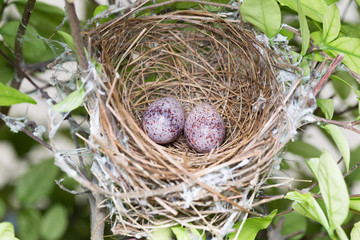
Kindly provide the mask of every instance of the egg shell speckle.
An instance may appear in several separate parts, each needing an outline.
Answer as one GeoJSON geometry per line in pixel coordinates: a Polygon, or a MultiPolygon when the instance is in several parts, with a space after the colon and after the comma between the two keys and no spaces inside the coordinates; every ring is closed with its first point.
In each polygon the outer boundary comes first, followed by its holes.
{"type": "Polygon", "coordinates": [[[190,113],[187,118],[185,124],[184,132],[188,145],[193,149],[198,152],[203,153],[209,152],[213,149],[221,145],[224,140],[225,134],[225,126],[220,114],[213,107],[208,104],[204,103],[196,106],[190,113]]]}
{"type": "Polygon", "coordinates": [[[142,123],[142,127],[145,133],[155,142],[159,144],[166,144],[171,142],[175,140],[182,132],[184,128],[185,121],[185,117],[184,110],[180,103],[174,98],[167,97],[158,100],[150,104],[147,108],[143,115],[142,123]]]}

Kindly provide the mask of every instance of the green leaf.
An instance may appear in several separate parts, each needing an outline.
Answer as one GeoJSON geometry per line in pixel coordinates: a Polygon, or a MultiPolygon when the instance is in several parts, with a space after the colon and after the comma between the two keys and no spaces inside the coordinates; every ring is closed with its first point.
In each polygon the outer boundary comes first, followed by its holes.
{"type": "Polygon", "coordinates": [[[55,186],[55,182],[54,181],[60,170],[54,165],[53,159],[49,159],[38,164],[32,166],[19,180],[16,185],[15,190],[16,195],[19,200],[22,204],[29,204],[34,203],[39,200],[49,195],[55,186]]]}
{"type": "MultiPolygon", "coordinates": [[[[22,44],[23,51],[23,55],[25,62],[35,63],[36,62],[41,62],[49,59],[53,57],[52,53],[47,47],[43,40],[38,38],[39,33],[37,32],[35,28],[28,24],[25,35],[23,39],[23,46],[22,44]]],[[[7,21],[0,29],[0,33],[3,37],[5,42],[10,48],[14,50],[15,46],[15,39],[18,27],[20,23],[19,21],[7,21]]]]}
{"type": "Polygon", "coordinates": [[[303,194],[298,192],[292,191],[286,194],[285,199],[289,199],[294,201],[292,204],[292,208],[298,213],[302,215],[318,222],[323,225],[325,229],[329,230],[329,224],[325,215],[321,208],[314,198],[312,197],[311,193],[303,194]]]}
{"type": "Polygon", "coordinates": [[[277,218],[284,218],[285,220],[283,223],[281,233],[284,236],[296,233],[297,232],[303,232],[291,238],[291,240],[297,240],[302,239],[303,235],[304,236],[307,229],[307,222],[306,218],[302,215],[295,212],[292,212],[277,218]]]}
{"type": "Polygon", "coordinates": [[[171,228],[157,228],[151,232],[150,240],[172,240],[172,233],[171,228]]]}
{"type": "Polygon", "coordinates": [[[340,15],[339,10],[336,4],[333,4],[328,7],[323,19],[323,30],[324,42],[326,43],[330,42],[335,39],[338,35],[340,31],[341,24],[340,19],[340,15]]]}
{"type": "Polygon", "coordinates": [[[334,57],[340,53],[344,54],[344,56],[343,63],[352,70],[360,74],[360,39],[356,38],[345,37],[341,37],[327,44],[323,50],[328,53],[332,55],[334,57]]]}
{"type": "Polygon", "coordinates": [[[351,92],[351,90],[352,88],[356,90],[356,89],[352,87],[356,80],[347,72],[345,71],[339,71],[332,75],[334,75],[334,77],[330,77],[330,78],[335,80],[336,81],[331,81],[333,86],[333,88],[340,97],[343,100],[347,98],[351,92]],[[338,79],[341,79],[339,82],[338,79]]]}
{"type": "Polygon", "coordinates": [[[311,33],[311,37],[313,40],[315,45],[320,45],[323,41],[323,35],[321,31],[316,31],[311,33]]]}
{"type": "Polygon", "coordinates": [[[40,233],[43,239],[61,239],[65,232],[67,228],[68,224],[68,214],[66,209],[63,205],[57,204],[55,204],[46,212],[41,222],[40,233]]]}
{"type": "Polygon", "coordinates": [[[334,103],[333,99],[317,99],[317,104],[318,106],[324,114],[327,119],[332,119],[334,112],[334,103]]]}
{"type": "MultiPolygon", "coordinates": [[[[311,0],[301,0],[301,4],[304,14],[309,17],[319,22],[323,22],[323,17],[326,11],[328,6],[324,0],[315,0],[317,1],[311,0]]],[[[294,0],[277,0],[281,5],[286,6],[292,9],[293,10],[298,12],[297,2],[294,0]]]]}
{"type": "Polygon", "coordinates": [[[0,219],[2,219],[5,214],[6,210],[6,206],[3,200],[1,198],[0,200],[0,219]]]}
{"type": "Polygon", "coordinates": [[[307,163],[317,180],[319,184],[320,191],[327,209],[327,215],[329,219],[332,226],[335,224],[341,225],[344,221],[348,215],[349,203],[349,196],[346,185],[339,167],[331,156],[328,152],[324,151],[320,157],[321,158],[316,158],[310,159],[307,163]]]}
{"type": "Polygon", "coordinates": [[[13,225],[9,222],[3,222],[1,223],[0,224],[0,239],[5,240],[14,240],[18,238],[15,238],[15,234],[13,225]]]}
{"type": "Polygon", "coordinates": [[[9,106],[20,103],[27,103],[36,104],[36,101],[29,96],[23,93],[0,82],[0,106],[9,106]]]}
{"type": "Polygon", "coordinates": [[[334,225],[336,231],[336,235],[341,239],[339,240],[348,240],[348,238],[346,234],[340,224],[336,223],[334,225]]]}
{"type": "Polygon", "coordinates": [[[360,212],[360,197],[351,197],[350,199],[350,203],[349,208],[354,210],[360,212]]]}
{"type": "MultiPolygon", "coordinates": [[[[255,217],[257,218],[248,218],[243,225],[242,229],[236,240],[241,240],[245,239],[247,240],[251,240],[255,239],[256,236],[259,231],[267,228],[272,221],[277,212],[277,210],[273,210],[268,216],[261,218],[255,217]]],[[[226,239],[230,240],[234,240],[240,227],[242,223],[242,221],[240,221],[233,226],[233,232],[227,235],[226,239]]]]}
{"type": "Polygon", "coordinates": [[[330,6],[330,5],[339,1],[340,0],[325,0],[326,4],[330,6]]]}
{"type": "Polygon", "coordinates": [[[73,110],[82,105],[86,95],[83,87],[81,87],[70,94],[64,99],[59,103],[53,106],[53,110],[59,112],[69,112],[73,110]]]}
{"type": "Polygon", "coordinates": [[[296,0],[299,18],[300,25],[300,29],[302,41],[302,46],[301,53],[299,53],[303,56],[305,55],[309,46],[310,40],[310,33],[305,15],[302,9],[302,7],[301,0],[296,0]]]}
{"type": "Polygon", "coordinates": [[[41,215],[39,211],[34,209],[28,209],[24,210],[21,210],[18,217],[19,231],[19,236],[21,240],[37,240],[41,237],[39,236],[40,230],[40,225],[41,215]]]}
{"type": "Polygon", "coordinates": [[[322,127],[327,131],[327,132],[333,139],[338,147],[343,157],[347,173],[349,171],[350,157],[350,149],[347,141],[340,129],[339,127],[331,124],[328,124],[322,127]]]}
{"type": "Polygon", "coordinates": [[[282,35],[286,37],[287,37],[287,39],[288,41],[292,39],[293,39],[294,35],[294,33],[284,28],[281,28],[280,33],[282,35]]]}
{"type": "Polygon", "coordinates": [[[64,40],[67,45],[75,52],[76,52],[75,46],[73,38],[70,34],[67,33],[62,31],[58,31],[58,33],[64,40]]]}
{"type": "Polygon", "coordinates": [[[93,16],[94,17],[98,14],[108,9],[108,6],[106,5],[100,5],[96,7],[94,11],[93,16]]]}
{"type": "Polygon", "coordinates": [[[355,0],[355,1],[358,5],[359,7],[360,5],[360,0],[355,0]]]}
{"type": "Polygon", "coordinates": [[[297,140],[295,141],[290,141],[286,146],[287,151],[288,151],[294,154],[301,156],[305,158],[309,158],[318,157],[321,155],[321,151],[312,145],[309,144],[301,140],[297,140]]]}
{"type": "Polygon", "coordinates": [[[279,6],[275,0],[244,0],[240,7],[240,12],[244,20],[252,24],[266,34],[270,38],[272,38],[279,32],[281,24],[281,14],[279,6]]]}
{"type": "MultiPolygon", "coordinates": [[[[5,59],[6,58],[0,57],[0,82],[5,84],[12,80],[14,76],[14,70],[13,66],[5,59]]],[[[5,46],[3,41],[1,41],[0,44],[0,48],[6,55],[12,59],[12,57],[13,53],[5,46]]]]}
{"type": "Polygon", "coordinates": [[[185,240],[200,239],[204,240],[206,239],[206,235],[205,232],[201,233],[195,228],[187,228],[179,226],[175,226],[170,228],[175,235],[177,240],[185,240]]]}
{"type": "Polygon", "coordinates": [[[353,228],[351,232],[351,240],[356,240],[360,239],[360,222],[356,222],[358,223],[355,223],[353,228]]]}
{"type": "Polygon", "coordinates": [[[339,82],[340,82],[352,89],[359,98],[360,96],[360,91],[353,87],[351,83],[348,82],[350,81],[343,79],[343,78],[336,75],[331,75],[330,78],[338,81],[339,82]]]}
{"type": "MultiPolygon", "coordinates": [[[[57,28],[60,27],[59,30],[70,33],[70,27],[68,21],[63,21],[66,15],[64,9],[57,7],[52,4],[48,4],[40,1],[36,1],[35,6],[30,19],[30,25],[34,27],[38,32],[42,36],[48,39],[55,33],[57,28]]],[[[21,15],[24,11],[25,5],[28,0],[19,0],[13,2],[21,15]]],[[[51,39],[60,40],[55,34],[51,39]]]]}

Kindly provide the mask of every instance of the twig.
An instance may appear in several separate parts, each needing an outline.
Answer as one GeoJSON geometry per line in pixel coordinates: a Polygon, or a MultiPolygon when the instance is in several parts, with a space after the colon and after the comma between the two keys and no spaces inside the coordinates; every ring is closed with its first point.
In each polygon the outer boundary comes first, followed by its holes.
{"type": "Polygon", "coordinates": [[[337,67],[342,61],[344,57],[344,55],[340,53],[334,58],[328,69],[322,77],[318,83],[312,91],[315,97],[316,96],[322,88],[323,86],[328,80],[337,67]]]}
{"type": "Polygon", "coordinates": [[[321,122],[336,125],[342,127],[342,128],[350,130],[355,132],[359,134],[360,134],[360,130],[354,127],[356,125],[360,124],[360,120],[356,121],[342,122],[334,120],[326,119],[321,117],[317,117],[318,122],[321,122]]]}
{"type": "Polygon", "coordinates": [[[88,63],[86,59],[86,55],[85,55],[83,39],[81,35],[81,33],[82,29],[78,18],[76,13],[74,4],[74,0],[66,0],[66,8],[69,19],[70,27],[71,27],[71,31],[74,41],[76,52],[78,54],[76,54],[80,67],[85,72],[88,68],[88,63]]]}
{"type": "MultiPolygon", "coordinates": [[[[40,138],[34,135],[33,133],[22,127],[21,126],[20,130],[39,143],[49,150],[53,152],[53,148],[50,145],[40,138]]],[[[5,122],[7,122],[11,124],[15,127],[19,127],[17,123],[11,119],[6,116],[5,114],[1,113],[0,114],[0,118],[5,122]]]]}

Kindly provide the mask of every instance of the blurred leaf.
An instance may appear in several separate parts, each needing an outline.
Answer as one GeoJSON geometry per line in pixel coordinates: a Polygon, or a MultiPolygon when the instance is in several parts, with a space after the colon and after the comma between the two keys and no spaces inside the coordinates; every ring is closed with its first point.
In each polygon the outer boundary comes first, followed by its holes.
{"type": "MultiPolygon", "coordinates": [[[[44,41],[38,38],[38,33],[35,28],[28,24],[26,32],[23,39],[23,57],[26,62],[34,63],[35,62],[41,62],[50,59],[53,55],[48,49],[44,41]]],[[[19,21],[7,21],[0,29],[0,33],[3,37],[5,42],[10,48],[14,50],[15,46],[15,39],[18,27],[20,23],[19,21]]]]}
{"type": "Polygon", "coordinates": [[[360,5],[360,0],[355,0],[355,1],[358,5],[359,7],[360,5]]]}
{"type": "MultiPolygon", "coordinates": [[[[323,17],[326,11],[328,6],[326,2],[323,0],[315,0],[317,1],[311,0],[301,0],[301,3],[304,14],[309,17],[319,22],[323,22],[323,17]]],[[[297,2],[294,0],[277,0],[281,5],[286,6],[293,10],[298,12],[297,2]]]]}
{"type": "Polygon", "coordinates": [[[331,156],[328,152],[324,151],[320,157],[321,158],[316,158],[310,159],[307,163],[312,172],[316,178],[319,184],[320,191],[327,209],[327,215],[332,225],[334,223],[340,225],[344,222],[348,214],[349,204],[349,196],[346,185],[339,167],[331,156]]]}
{"type": "Polygon", "coordinates": [[[36,104],[36,101],[29,96],[21,92],[16,89],[3,84],[3,83],[0,82],[0,106],[9,106],[20,103],[29,103],[36,104]]]}
{"type": "Polygon", "coordinates": [[[350,206],[349,204],[350,209],[352,209],[356,211],[360,212],[360,197],[351,197],[350,200],[350,206]]]}
{"type": "Polygon", "coordinates": [[[170,227],[166,228],[158,228],[152,231],[151,233],[150,240],[172,240],[172,232],[170,227]]]}
{"type": "Polygon", "coordinates": [[[323,50],[324,50],[329,53],[334,57],[340,53],[344,54],[344,56],[343,63],[352,70],[360,74],[360,39],[356,38],[345,37],[341,37],[327,44],[323,50]]]}
{"type": "Polygon", "coordinates": [[[270,39],[274,37],[279,31],[281,24],[281,14],[279,6],[275,0],[244,0],[240,7],[241,15],[245,21],[252,24],[266,34],[270,39]]]}
{"type": "Polygon", "coordinates": [[[310,40],[310,33],[305,15],[302,9],[302,2],[299,2],[302,0],[296,0],[297,5],[298,13],[299,18],[301,35],[302,43],[301,51],[300,55],[304,56],[306,53],[309,46],[310,40]]]}
{"type": "MultiPolygon", "coordinates": [[[[5,84],[12,80],[14,76],[14,70],[12,66],[6,59],[1,56],[0,57],[0,83],[4,83],[5,84]]],[[[13,55],[6,46],[5,46],[3,41],[1,41],[0,44],[0,48],[11,60],[13,55]]]]}
{"type": "Polygon", "coordinates": [[[60,239],[64,234],[67,228],[68,224],[68,214],[66,209],[63,205],[57,204],[55,204],[48,210],[47,211],[43,217],[42,222],[41,220],[40,235],[45,239],[60,239]]]}
{"type": "Polygon", "coordinates": [[[17,197],[22,204],[31,204],[49,195],[55,186],[55,180],[59,170],[54,164],[53,160],[49,159],[38,164],[32,166],[19,180],[16,185],[15,192],[17,197]]]}
{"type": "MultiPolygon", "coordinates": [[[[245,222],[240,233],[236,239],[237,240],[241,240],[245,239],[247,240],[251,240],[255,239],[256,236],[259,231],[267,228],[272,221],[277,212],[277,210],[273,210],[268,216],[261,218],[256,217],[254,218],[247,218],[245,222]]],[[[227,235],[226,239],[230,240],[234,240],[236,236],[236,234],[240,227],[242,223],[242,221],[240,221],[233,226],[233,231],[229,234],[227,235]]]]}
{"type": "Polygon", "coordinates": [[[294,201],[292,204],[292,208],[298,213],[302,215],[318,222],[323,225],[326,229],[329,229],[329,224],[325,215],[321,208],[314,198],[312,197],[311,193],[303,194],[295,191],[291,191],[286,194],[285,199],[289,199],[294,201]]]}
{"type": "Polygon", "coordinates": [[[340,224],[336,223],[334,223],[334,227],[335,227],[336,234],[339,238],[341,240],[348,240],[348,238],[346,234],[340,224]]]}
{"type": "Polygon", "coordinates": [[[297,240],[302,238],[305,234],[307,227],[307,222],[305,217],[295,212],[292,212],[282,216],[285,220],[282,227],[281,234],[284,236],[296,233],[296,232],[303,232],[289,239],[293,240],[297,240]]]}
{"type": "Polygon", "coordinates": [[[13,223],[7,222],[3,222],[1,223],[0,224],[0,239],[3,240],[13,240],[18,239],[15,236],[14,228],[12,224],[13,223]]]}
{"type": "Polygon", "coordinates": [[[340,25],[341,27],[340,19],[340,15],[339,10],[336,4],[333,4],[328,7],[323,19],[323,32],[324,42],[326,43],[330,42],[335,39],[338,35],[340,31],[340,25]]]}
{"type": "Polygon", "coordinates": [[[174,226],[176,227],[171,227],[172,232],[175,234],[177,240],[189,240],[196,239],[200,240],[200,239],[204,240],[206,239],[206,235],[205,233],[201,234],[197,229],[193,228],[187,228],[179,226],[174,226]]]}
{"type": "Polygon", "coordinates": [[[316,101],[318,106],[324,114],[327,120],[328,119],[332,119],[334,112],[334,103],[333,99],[317,99],[316,101]]]}
{"type": "Polygon", "coordinates": [[[354,79],[348,72],[344,71],[339,71],[332,75],[335,77],[329,77],[337,81],[331,81],[334,89],[336,92],[341,98],[342,99],[346,99],[349,95],[351,91],[353,85],[355,81],[354,79]],[[339,79],[343,80],[341,81],[337,80],[339,79]]]}
{"type": "Polygon", "coordinates": [[[307,143],[301,140],[295,140],[297,141],[289,142],[286,146],[287,151],[288,151],[294,154],[301,156],[305,158],[309,158],[318,157],[321,155],[321,151],[314,146],[307,143]]]}
{"type": "MultiPolygon", "coordinates": [[[[30,24],[38,31],[41,36],[45,38],[49,38],[55,33],[57,28],[62,24],[64,25],[60,27],[60,30],[65,32],[70,33],[70,29],[69,25],[67,21],[63,23],[65,16],[65,11],[62,9],[53,5],[38,1],[36,1],[35,7],[30,19],[30,24]]],[[[25,5],[27,1],[25,0],[19,0],[14,2],[13,2],[16,6],[20,14],[22,14],[24,10],[25,5]]],[[[52,39],[59,40],[59,38],[55,35],[52,39]]]]}
{"type": "Polygon", "coordinates": [[[323,41],[323,33],[320,31],[316,31],[311,33],[311,37],[313,40],[315,45],[320,45],[323,41]]]}
{"type": "Polygon", "coordinates": [[[39,211],[34,209],[27,209],[25,210],[21,210],[18,217],[19,231],[19,236],[21,240],[37,240],[39,239],[40,227],[40,223],[41,215],[39,211]]]}
{"type": "Polygon", "coordinates": [[[70,34],[67,33],[62,31],[58,31],[59,35],[63,38],[66,44],[75,52],[76,52],[76,50],[73,38],[70,34]]]}
{"type": "Polygon", "coordinates": [[[346,173],[347,172],[349,171],[350,157],[350,149],[347,140],[344,136],[339,127],[331,124],[328,124],[322,127],[323,128],[327,131],[327,132],[333,139],[338,147],[343,157],[346,169],[346,173]]]}
{"type": "Polygon", "coordinates": [[[347,81],[336,75],[331,75],[331,77],[330,78],[338,81],[342,83],[352,89],[359,98],[360,96],[360,91],[353,87],[352,84],[347,81]]]}
{"type": "Polygon", "coordinates": [[[360,239],[360,222],[356,222],[358,223],[355,223],[353,229],[351,231],[351,240],[356,240],[360,239]]]}
{"type": "Polygon", "coordinates": [[[5,214],[6,210],[6,207],[4,202],[1,198],[0,200],[0,219],[2,219],[5,214]]]}
{"type": "Polygon", "coordinates": [[[83,87],[81,87],[68,95],[68,96],[59,103],[53,106],[53,110],[59,112],[69,112],[82,105],[83,102],[85,98],[85,91],[83,87]]]}

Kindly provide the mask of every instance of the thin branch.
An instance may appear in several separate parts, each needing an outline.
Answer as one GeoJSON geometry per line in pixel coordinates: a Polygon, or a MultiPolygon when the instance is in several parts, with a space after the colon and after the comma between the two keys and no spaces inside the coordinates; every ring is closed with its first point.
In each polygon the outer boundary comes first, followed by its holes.
{"type": "Polygon", "coordinates": [[[319,117],[317,117],[318,122],[321,122],[336,125],[342,127],[342,128],[350,130],[355,132],[359,134],[360,134],[360,130],[354,127],[356,125],[360,124],[360,120],[358,121],[342,122],[334,120],[327,119],[319,117]]]}
{"type": "Polygon", "coordinates": [[[315,97],[317,95],[322,88],[325,83],[326,83],[337,67],[342,61],[344,57],[344,55],[340,53],[334,58],[328,69],[322,77],[318,83],[312,91],[315,97]]]}
{"type": "Polygon", "coordinates": [[[69,19],[70,27],[71,27],[71,31],[74,41],[76,52],[78,54],[76,54],[80,67],[85,72],[88,68],[88,63],[86,59],[86,55],[85,55],[83,39],[81,35],[81,33],[82,29],[78,18],[76,13],[74,4],[74,0],[66,0],[66,8],[69,19]]]}

